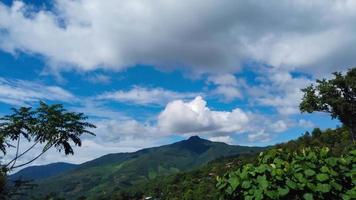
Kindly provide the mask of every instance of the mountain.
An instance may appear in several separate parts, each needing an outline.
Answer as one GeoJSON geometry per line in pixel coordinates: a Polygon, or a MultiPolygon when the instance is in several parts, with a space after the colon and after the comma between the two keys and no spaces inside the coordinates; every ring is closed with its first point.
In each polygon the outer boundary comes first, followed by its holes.
{"type": "MultiPolygon", "coordinates": [[[[141,197],[148,196],[153,197],[153,199],[183,199],[198,200],[202,199],[207,200],[214,200],[219,199],[220,195],[218,188],[216,186],[216,176],[222,177],[226,172],[230,172],[240,168],[242,165],[250,163],[257,163],[258,154],[252,155],[248,154],[242,155],[237,156],[225,157],[214,160],[196,169],[182,172],[163,177],[159,177],[127,188],[127,189],[119,191],[115,191],[114,194],[109,194],[101,199],[109,199],[122,200],[126,199],[135,200],[144,199],[141,197]]],[[[311,132],[307,132],[298,138],[269,147],[272,148],[283,149],[283,152],[290,153],[298,151],[304,148],[315,147],[319,148],[328,147],[332,156],[338,157],[346,154],[351,150],[356,149],[356,147],[352,140],[349,130],[345,127],[338,127],[340,128],[323,130],[316,128],[311,132]]]]}
{"type": "Polygon", "coordinates": [[[46,178],[60,174],[68,171],[73,169],[78,165],[67,163],[59,162],[57,163],[52,163],[47,165],[33,166],[25,168],[9,176],[10,181],[11,180],[16,180],[20,178],[22,179],[31,180],[38,180],[46,178]]]}
{"type": "Polygon", "coordinates": [[[123,153],[109,154],[77,166],[75,169],[60,175],[37,181],[39,188],[30,194],[42,195],[54,193],[61,197],[68,199],[75,199],[85,195],[89,199],[98,199],[98,197],[109,194],[145,181],[155,179],[156,177],[168,175],[197,168],[217,158],[235,155],[246,154],[254,154],[266,148],[258,147],[234,146],[219,142],[213,142],[200,138],[196,135],[186,140],[168,145],[140,150],[132,153],[123,153]]]}

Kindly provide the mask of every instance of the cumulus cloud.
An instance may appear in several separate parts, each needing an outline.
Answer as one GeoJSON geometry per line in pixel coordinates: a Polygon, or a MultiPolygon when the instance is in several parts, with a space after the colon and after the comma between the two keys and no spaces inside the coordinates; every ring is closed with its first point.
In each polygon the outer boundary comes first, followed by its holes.
{"type": "Polygon", "coordinates": [[[149,88],[136,86],[129,90],[121,90],[110,92],[106,92],[102,94],[97,97],[98,100],[109,100],[127,103],[131,104],[148,105],[164,105],[173,100],[180,99],[188,99],[193,98],[198,95],[198,93],[178,92],[168,90],[161,88],[149,88]]]}
{"type": "Polygon", "coordinates": [[[244,131],[244,126],[250,121],[246,113],[240,109],[237,108],[231,111],[215,111],[211,110],[207,107],[207,103],[202,97],[198,96],[193,100],[189,102],[185,102],[181,100],[177,100],[169,103],[166,107],[160,114],[158,117],[158,127],[164,132],[171,134],[173,133],[178,134],[184,134],[191,135],[195,134],[218,135],[225,135],[233,133],[240,133],[244,131]]]}
{"type": "Polygon", "coordinates": [[[51,85],[46,85],[39,83],[28,81],[8,79],[2,78],[0,76],[0,102],[6,103],[12,105],[19,105],[23,106],[29,103],[41,100],[54,100],[66,102],[75,102],[77,99],[73,94],[66,90],[60,87],[51,85]]]}
{"type": "Polygon", "coordinates": [[[11,7],[0,3],[0,49],[13,53],[17,51],[42,55],[48,59],[53,68],[71,67],[81,70],[93,70],[99,68],[119,70],[140,63],[153,65],[163,69],[184,68],[197,72],[236,72],[244,61],[251,60],[282,68],[302,70],[318,74],[343,69],[355,63],[355,37],[356,3],[352,0],[337,1],[329,0],[299,0],[264,2],[256,0],[247,1],[221,0],[195,0],[185,3],[175,0],[170,1],[162,0],[150,1],[138,0],[108,1],[86,0],[81,1],[57,0],[52,10],[33,9],[21,2],[14,2],[11,7]]]}

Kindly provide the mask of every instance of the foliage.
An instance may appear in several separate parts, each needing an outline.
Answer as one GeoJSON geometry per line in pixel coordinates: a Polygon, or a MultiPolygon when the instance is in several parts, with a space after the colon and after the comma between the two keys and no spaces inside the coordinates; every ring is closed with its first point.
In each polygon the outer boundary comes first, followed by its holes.
{"type": "MultiPolygon", "coordinates": [[[[87,117],[82,113],[69,112],[63,108],[61,104],[48,105],[41,101],[39,106],[36,110],[31,107],[22,107],[18,109],[14,108],[12,109],[13,113],[0,118],[0,151],[5,155],[8,149],[12,147],[16,148],[16,154],[9,162],[0,164],[1,182],[2,187],[0,190],[10,190],[7,185],[5,178],[8,172],[20,167],[26,166],[37,159],[54,146],[59,152],[63,151],[66,155],[74,153],[71,143],[78,146],[81,146],[81,141],[80,136],[85,133],[95,135],[86,128],[96,128],[93,124],[86,122],[87,117]],[[40,144],[44,145],[42,151],[31,159],[20,164],[16,162],[25,155],[31,155],[30,152],[35,146],[40,144]],[[32,146],[22,152],[19,151],[21,147],[21,139],[32,143],[32,146]]],[[[15,188],[21,185],[25,187],[28,181],[23,181],[19,180],[13,184],[15,188]]],[[[4,195],[3,191],[0,195],[4,195]]]]}
{"type": "Polygon", "coordinates": [[[307,148],[291,153],[284,152],[282,149],[273,149],[260,154],[257,165],[247,164],[239,169],[226,174],[223,178],[218,177],[217,187],[221,192],[221,199],[317,199],[352,199],[356,198],[356,150],[353,150],[344,156],[336,157],[330,156],[328,147],[322,148],[307,148]]]}
{"type": "Polygon", "coordinates": [[[329,80],[324,79],[320,80],[317,80],[317,86],[311,85],[306,88],[302,89],[304,96],[300,105],[300,109],[302,112],[306,112],[310,113],[316,111],[325,112],[331,114],[332,118],[336,118],[340,120],[343,124],[349,128],[351,132],[352,138],[355,142],[356,136],[356,67],[348,71],[344,76],[338,72],[333,73],[334,78],[329,80]]]}
{"type": "Polygon", "coordinates": [[[327,129],[323,131],[316,127],[310,134],[308,131],[301,136],[296,139],[280,144],[275,145],[276,148],[282,148],[288,152],[293,152],[303,148],[310,147],[327,147],[330,149],[330,153],[335,156],[339,156],[348,152],[353,143],[350,139],[351,137],[349,133],[349,129],[343,126],[335,129],[327,129]]]}

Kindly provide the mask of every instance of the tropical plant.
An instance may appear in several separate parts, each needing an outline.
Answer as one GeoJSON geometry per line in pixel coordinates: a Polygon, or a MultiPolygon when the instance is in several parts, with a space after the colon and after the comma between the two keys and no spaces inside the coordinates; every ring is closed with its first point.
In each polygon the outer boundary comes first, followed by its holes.
{"type": "MultiPolygon", "coordinates": [[[[12,108],[13,113],[0,118],[0,151],[5,155],[6,155],[8,148],[15,148],[15,156],[7,161],[1,161],[0,168],[1,177],[0,182],[1,186],[0,190],[5,190],[6,174],[15,169],[28,165],[40,157],[50,149],[55,147],[59,152],[64,151],[64,155],[74,154],[72,146],[74,145],[81,146],[81,141],[80,136],[85,133],[93,135],[95,134],[86,129],[95,127],[92,123],[86,122],[87,118],[83,113],[68,112],[61,104],[48,105],[42,101],[37,109],[30,107],[12,108]],[[43,146],[42,151],[28,160],[22,161],[22,163],[18,164],[19,159],[22,159],[28,155],[34,154],[30,151],[42,143],[43,146]],[[23,142],[27,142],[31,143],[30,147],[20,153],[21,145],[23,142]]],[[[0,193],[4,195],[5,191],[0,193]]]]}
{"type": "Polygon", "coordinates": [[[328,147],[322,148],[307,148],[291,153],[287,153],[280,149],[273,149],[260,154],[257,165],[247,164],[237,170],[227,173],[222,177],[217,178],[217,186],[221,195],[221,199],[294,199],[304,199],[308,200],[315,199],[356,199],[356,150],[353,150],[344,156],[336,157],[330,156],[328,147]]]}
{"type": "Polygon", "coordinates": [[[334,78],[329,80],[324,79],[316,81],[318,85],[311,85],[306,88],[302,89],[304,95],[301,103],[300,104],[300,109],[302,112],[306,112],[310,113],[316,111],[330,113],[332,117],[338,119],[346,126],[350,129],[351,137],[354,142],[356,139],[356,68],[352,68],[344,75],[338,72],[333,73],[334,78]]]}

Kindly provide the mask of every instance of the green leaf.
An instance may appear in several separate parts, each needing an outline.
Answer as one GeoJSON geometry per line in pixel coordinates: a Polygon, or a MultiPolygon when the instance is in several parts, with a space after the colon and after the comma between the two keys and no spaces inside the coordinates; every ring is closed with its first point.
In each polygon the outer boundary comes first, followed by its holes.
{"type": "Polygon", "coordinates": [[[271,199],[277,199],[278,195],[279,197],[279,192],[278,191],[274,191],[268,190],[270,191],[265,191],[265,194],[271,199]]]}
{"type": "Polygon", "coordinates": [[[307,176],[313,176],[315,173],[315,171],[310,169],[308,169],[304,171],[304,174],[307,176]]]}
{"type": "Polygon", "coordinates": [[[286,183],[289,188],[296,189],[297,186],[296,183],[290,180],[286,180],[288,181],[286,183]]]}
{"type": "Polygon", "coordinates": [[[333,167],[337,165],[337,159],[332,157],[330,158],[328,158],[325,160],[327,164],[333,167]]]}
{"type": "Polygon", "coordinates": [[[316,189],[318,191],[324,193],[328,193],[331,189],[330,185],[328,184],[322,184],[318,183],[316,189]]]}
{"type": "Polygon", "coordinates": [[[317,174],[316,177],[318,181],[323,182],[329,179],[329,176],[327,174],[321,173],[322,174],[317,174]]]}
{"type": "Polygon", "coordinates": [[[307,193],[303,195],[303,198],[306,200],[313,200],[314,199],[312,194],[311,193],[307,193]]]}
{"type": "Polygon", "coordinates": [[[259,176],[257,177],[257,181],[263,190],[267,189],[267,188],[269,184],[267,180],[266,181],[266,176],[265,175],[263,176],[259,176]]]}
{"type": "Polygon", "coordinates": [[[242,185],[241,187],[245,189],[247,189],[251,187],[251,185],[250,181],[244,181],[243,180],[242,185]]]}
{"type": "Polygon", "coordinates": [[[322,166],[320,170],[320,171],[324,173],[328,173],[329,172],[329,168],[325,166],[322,166]]]}
{"type": "Polygon", "coordinates": [[[238,186],[240,183],[238,178],[236,177],[231,177],[228,181],[233,190],[235,190],[238,186]]]}
{"type": "Polygon", "coordinates": [[[289,189],[288,187],[284,188],[279,187],[278,190],[279,196],[283,197],[284,196],[288,194],[290,190],[289,189]]]}
{"type": "Polygon", "coordinates": [[[353,150],[349,152],[351,155],[356,156],[356,150],[353,150]]]}
{"type": "Polygon", "coordinates": [[[259,190],[255,190],[254,195],[255,200],[259,200],[263,199],[263,191],[259,190]]]}

